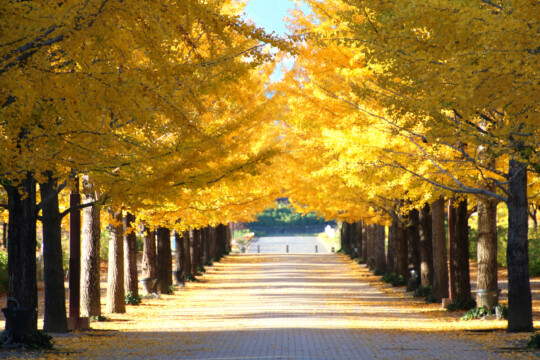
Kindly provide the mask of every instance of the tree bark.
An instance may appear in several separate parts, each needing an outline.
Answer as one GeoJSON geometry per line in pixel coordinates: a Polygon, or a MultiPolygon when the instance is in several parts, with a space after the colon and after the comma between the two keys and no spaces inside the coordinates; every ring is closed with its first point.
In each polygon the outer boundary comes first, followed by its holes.
{"type": "Polygon", "coordinates": [[[108,268],[108,278],[107,295],[106,312],[111,313],[126,313],[125,302],[124,273],[123,228],[123,223],[122,210],[116,213],[113,213],[114,223],[110,225],[108,268]]]}
{"type": "Polygon", "coordinates": [[[142,256],[142,278],[157,279],[157,273],[156,266],[157,262],[156,247],[156,235],[154,231],[149,228],[145,226],[144,231],[143,258],[142,256]]]}
{"type": "Polygon", "coordinates": [[[183,242],[184,264],[184,272],[187,278],[188,277],[193,277],[195,274],[192,273],[191,258],[190,243],[193,236],[193,229],[189,229],[191,230],[185,232],[183,238],[183,242]]]}
{"type": "Polygon", "coordinates": [[[478,201],[478,234],[477,257],[478,264],[477,285],[477,289],[494,290],[498,290],[497,259],[497,200],[481,197],[478,201]]]}
{"type": "Polygon", "coordinates": [[[509,170],[510,180],[508,188],[509,193],[508,206],[508,221],[509,225],[508,234],[507,254],[508,276],[508,298],[509,304],[508,323],[507,332],[528,332],[533,331],[532,312],[532,300],[529,275],[528,236],[527,193],[527,172],[526,165],[522,164],[515,160],[511,159],[509,163],[509,170]]]}
{"type": "Polygon", "coordinates": [[[449,298],[449,292],[448,266],[447,255],[447,246],[445,226],[445,219],[444,200],[441,198],[432,203],[432,229],[433,251],[433,261],[434,265],[433,274],[433,294],[437,301],[441,301],[444,298],[449,298]]]}
{"type": "Polygon", "coordinates": [[[453,197],[449,199],[448,204],[447,216],[448,222],[448,247],[449,269],[449,296],[451,299],[455,299],[456,290],[455,287],[456,282],[454,278],[455,276],[455,271],[453,262],[454,256],[455,258],[453,242],[456,236],[455,234],[456,228],[456,210],[454,204],[454,199],[453,197]]]}
{"type": "Polygon", "coordinates": [[[200,240],[200,230],[198,229],[194,229],[192,233],[193,236],[190,239],[190,243],[191,265],[191,273],[195,276],[199,275],[198,274],[199,259],[199,253],[198,249],[200,240]]]}
{"type": "MultiPolygon", "coordinates": [[[[100,273],[100,239],[101,235],[100,214],[100,206],[95,204],[94,205],[83,209],[82,234],[82,238],[81,249],[82,253],[81,262],[81,316],[86,317],[97,316],[101,315],[100,273]]],[[[98,194],[94,192],[87,176],[83,176],[82,181],[84,196],[84,203],[94,202],[98,200],[98,194]]]]}
{"type": "Polygon", "coordinates": [[[401,275],[405,279],[409,278],[408,267],[408,256],[407,231],[401,221],[398,221],[396,229],[396,250],[397,254],[396,259],[396,271],[397,275],[401,275]]]}
{"type": "Polygon", "coordinates": [[[217,239],[217,255],[216,260],[218,260],[226,254],[227,250],[227,226],[223,224],[219,224],[217,227],[216,231],[217,239]]]}
{"type": "Polygon", "coordinates": [[[169,292],[169,288],[172,284],[172,256],[171,252],[170,229],[163,227],[159,227],[157,233],[157,291],[161,294],[166,294],[169,292]]]}
{"type": "Polygon", "coordinates": [[[457,209],[455,209],[455,218],[453,235],[450,239],[451,254],[450,263],[450,267],[452,286],[453,291],[452,296],[452,300],[472,300],[470,283],[469,262],[468,222],[467,200],[464,199],[459,202],[457,209]]]}
{"type": "MultiPolygon", "coordinates": [[[[8,264],[9,286],[8,296],[17,299],[22,307],[38,309],[36,269],[36,249],[37,245],[36,234],[37,211],[36,206],[36,181],[31,173],[26,173],[19,186],[3,185],[7,192],[9,216],[8,225],[8,264]]],[[[37,332],[37,312],[30,322],[28,330],[32,333],[37,332]]],[[[8,301],[8,307],[17,306],[13,301],[8,301]]]]}
{"type": "Polygon", "coordinates": [[[211,234],[209,252],[210,250],[210,262],[213,263],[217,258],[217,235],[216,228],[214,227],[210,227],[210,232],[211,234]]]}
{"type": "Polygon", "coordinates": [[[136,235],[133,223],[135,222],[135,216],[128,212],[124,218],[124,273],[126,293],[132,292],[136,296],[138,296],[138,283],[137,260],[136,235]]]}
{"type": "Polygon", "coordinates": [[[420,274],[420,256],[419,241],[420,243],[419,234],[419,211],[416,209],[414,209],[409,212],[409,223],[407,227],[408,249],[408,259],[409,267],[416,271],[417,274],[420,274]]]}
{"type": "Polygon", "coordinates": [[[359,259],[359,263],[364,261],[364,255],[362,247],[363,245],[363,226],[362,221],[358,221],[355,223],[356,227],[356,247],[358,251],[357,255],[359,259]]]}
{"type": "Polygon", "coordinates": [[[374,231],[375,267],[378,272],[382,274],[386,273],[386,265],[385,242],[385,227],[377,224],[378,225],[374,225],[374,231]]]}
{"type": "Polygon", "coordinates": [[[432,234],[432,222],[430,210],[430,206],[426,203],[420,212],[419,230],[420,264],[420,273],[421,285],[426,287],[433,285],[433,257],[432,234]]]}
{"type": "Polygon", "coordinates": [[[44,324],[44,331],[49,332],[66,333],[68,330],[66,310],[66,305],[62,251],[61,236],[61,218],[59,207],[57,182],[49,173],[47,182],[40,185],[40,191],[42,203],[43,252],[44,268],[45,301],[44,324]]]}
{"type": "Polygon", "coordinates": [[[396,263],[395,259],[396,255],[396,232],[397,222],[394,218],[388,231],[388,240],[387,259],[386,258],[387,265],[387,273],[391,274],[392,273],[396,273],[396,263]]]}
{"type": "Polygon", "coordinates": [[[175,285],[184,285],[184,259],[183,238],[182,238],[185,233],[181,233],[177,231],[174,232],[175,246],[176,250],[175,252],[174,271],[174,275],[175,285]]]}
{"type": "Polygon", "coordinates": [[[212,244],[212,240],[213,234],[212,227],[208,226],[204,228],[205,234],[204,258],[204,265],[207,266],[211,266],[212,264],[211,248],[212,244]]]}

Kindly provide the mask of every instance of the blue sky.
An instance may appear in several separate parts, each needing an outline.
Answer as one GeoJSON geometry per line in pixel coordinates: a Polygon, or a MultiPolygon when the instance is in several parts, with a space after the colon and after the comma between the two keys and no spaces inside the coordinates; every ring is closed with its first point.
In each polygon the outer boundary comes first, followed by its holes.
{"type": "MultiPolygon", "coordinates": [[[[291,17],[288,13],[288,9],[294,9],[295,3],[291,0],[250,0],[244,10],[246,14],[246,19],[252,19],[258,27],[262,27],[269,33],[274,31],[281,36],[288,33],[284,19],[286,17],[291,17]]],[[[291,60],[278,65],[271,77],[271,81],[279,81],[282,77],[282,70],[283,66],[287,67],[291,66],[291,60]]],[[[307,5],[302,5],[301,9],[308,9],[307,5]]]]}
{"type": "Polygon", "coordinates": [[[294,9],[294,2],[289,0],[250,0],[245,8],[246,18],[250,18],[254,21],[256,25],[265,28],[269,32],[275,31],[279,35],[283,35],[287,32],[283,18],[288,16],[287,9],[294,9]]]}

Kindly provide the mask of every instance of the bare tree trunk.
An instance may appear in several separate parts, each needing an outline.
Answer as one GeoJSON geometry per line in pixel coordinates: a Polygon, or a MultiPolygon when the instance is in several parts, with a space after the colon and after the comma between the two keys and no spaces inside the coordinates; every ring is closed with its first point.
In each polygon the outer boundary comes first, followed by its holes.
{"type": "Polygon", "coordinates": [[[193,275],[197,276],[198,275],[199,257],[199,253],[198,249],[200,240],[200,230],[198,229],[194,229],[192,235],[193,233],[193,236],[190,240],[191,267],[191,271],[193,275]]]}
{"type": "Polygon", "coordinates": [[[61,239],[61,217],[59,209],[57,183],[49,174],[47,182],[40,184],[40,190],[42,201],[43,246],[45,297],[44,331],[51,332],[66,333],[68,329],[66,311],[66,306],[61,239]]]}
{"type": "Polygon", "coordinates": [[[217,232],[215,227],[210,227],[211,238],[210,239],[210,262],[216,261],[217,257],[217,232]]]}
{"type": "MultiPolygon", "coordinates": [[[[8,296],[17,299],[22,307],[37,308],[38,304],[37,295],[36,266],[36,249],[37,245],[36,236],[36,224],[37,220],[36,201],[36,181],[31,173],[27,173],[21,182],[19,186],[3,185],[8,195],[8,208],[9,212],[8,231],[8,261],[9,289],[8,296]]],[[[37,332],[37,313],[30,322],[29,331],[32,333],[37,332]]],[[[16,305],[13,301],[8,301],[8,307],[12,307],[16,305]]],[[[6,321],[6,330],[10,327],[6,321]]]]}
{"type": "MultiPolygon", "coordinates": [[[[100,209],[99,205],[94,205],[83,209],[82,234],[82,243],[81,248],[82,252],[81,263],[81,316],[86,317],[97,316],[101,315],[100,271],[100,239],[101,235],[100,214],[100,209]]],[[[93,189],[93,187],[89,180],[88,176],[82,176],[82,182],[84,195],[84,203],[90,203],[98,200],[98,194],[93,189]]]]}
{"type": "Polygon", "coordinates": [[[106,308],[106,312],[111,313],[126,313],[125,303],[124,270],[123,232],[122,211],[113,214],[114,220],[114,224],[110,226],[109,251],[107,299],[106,308]]]}
{"type": "Polygon", "coordinates": [[[397,221],[393,218],[392,224],[389,228],[388,233],[388,244],[387,257],[386,261],[387,263],[387,273],[396,273],[396,233],[397,221]]]}
{"type": "Polygon", "coordinates": [[[186,277],[191,278],[195,275],[192,271],[191,258],[191,251],[190,246],[191,240],[193,236],[193,229],[190,229],[189,231],[185,233],[185,236],[183,236],[183,241],[184,263],[184,272],[186,276],[186,277]]]}
{"type": "Polygon", "coordinates": [[[383,275],[386,271],[386,265],[385,242],[385,230],[384,226],[380,225],[374,225],[375,259],[375,266],[377,271],[383,275]]]}
{"type": "Polygon", "coordinates": [[[449,297],[449,287],[447,257],[447,246],[445,226],[445,219],[444,200],[441,198],[432,203],[432,223],[433,255],[434,271],[433,294],[438,301],[449,297]]]}
{"type": "Polygon", "coordinates": [[[158,293],[163,294],[169,293],[169,288],[172,284],[172,259],[170,235],[170,229],[163,227],[159,227],[157,231],[157,289],[158,293]]]}
{"type": "Polygon", "coordinates": [[[449,199],[448,206],[447,214],[448,224],[448,256],[450,265],[449,268],[449,296],[451,299],[455,299],[456,289],[455,272],[453,260],[455,256],[454,253],[454,246],[452,245],[456,236],[455,234],[456,228],[456,210],[454,204],[454,199],[453,197],[449,199]]]}
{"type": "Polygon", "coordinates": [[[359,261],[365,263],[365,255],[363,251],[363,244],[364,240],[363,235],[363,222],[361,221],[357,221],[359,222],[356,222],[357,245],[359,261]]]}
{"type": "Polygon", "coordinates": [[[175,267],[173,272],[175,285],[184,285],[184,258],[183,241],[183,237],[182,239],[183,234],[175,230],[174,235],[176,252],[175,253],[175,267]]]}
{"type": "Polygon", "coordinates": [[[408,257],[409,267],[415,270],[417,274],[420,274],[420,267],[419,232],[419,211],[416,209],[414,209],[409,212],[409,224],[407,228],[408,246],[408,257]]]}
{"type": "Polygon", "coordinates": [[[453,233],[454,236],[450,239],[451,255],[450,262],[451,280],[453,283],[453,288],[455,292],[451,295],[453,300],[472,300],[470,283],[469,262],[468,222],[467,200],[463,199],[459,203],[455,213],[455,227],[453,233]]]}
{"type": "Polygon", "coordinates": [[[526,332],[533,331],[532,312],[532,300],[529,275],[528,238],[527,193],[527,170],[526,165],[522,164],[515,160],[511,159],[509,163],[509,173],[511,178],[508,187],[509,196],[508,203],[508,224],[509,222],[507,253],[508,275],[509,290],[508,295],[509,304],[508,323],[507,332],[526,332]]]}
{"type": "Polygon", "coordinates": [[[211,266],[212,264],[211,248],[212,244],[212,238],[213,234],[212,227],[208,226],[204,228],[205,234],[204,256],[205,262],[204,260],[204,265],[207,266],[211,266]]]}
{"type": "Polygon", "coordinates": [[[374,270],[376,267],[376,229],[374,224],[370,224],[367,229],[367,264],[370,270],[374,270]]]}
{"type": "Polygon", "coordinates": [[[421,285],[426,287],[432,285],[433,285],[433,257],[432,234],[432,221],[430,211],[430,206],[426,203],[420,212],[419,232],[420,242],[420,273],[421,285]]]}
{"type": "MultiPolygon", "coordinates": [[[[498,290],[497,259],[497,200],[484,198],[479,198],[478,203],[478,234],[477,257],[478,264],[477,285],[477,289],[490,290],[498,290]]],[[[477,304],[482,303],[477,296],[477,304]]]]}
{"type": "Polygon", "coordinates": [[[132,292],[134,295],[138,296],[138,284],[137,261],[136,234],[133,223],[135,222],[135,216],[128,212],[124,218],[124,267],[125,265],[124,273],[126,293],[132,292]]]}
{"type": "Polygon", "coordinates": [[[397,253],[396,260],[396,265],[397,275],[401,275],[405,279],[409,278],[408,267],[408,246],[407,242],[406,229],[402,223],[398,221],[396,229],[396,249],[397,253]]]}
{"type": "Polygon", "coordinates": [[[144,233],[143,258],[142,256],[142,278],[157,279],[157,271],[156,267],[157,263],[156,244],[156,236],[155,231],[151,230],[145,226],[144,233]]]}

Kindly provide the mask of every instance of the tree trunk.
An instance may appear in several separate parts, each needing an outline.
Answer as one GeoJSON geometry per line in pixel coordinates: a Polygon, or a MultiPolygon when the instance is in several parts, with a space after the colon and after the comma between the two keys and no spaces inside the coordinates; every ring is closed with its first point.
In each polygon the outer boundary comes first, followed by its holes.
{"type": "Polygon", "coordinates": [[[426,287],[428,286],[433,285],[433,257],[432,234],[432,221],[430,211],[430,206],[426,203],[420,212],[419,232],[420,262],[420,273],[421,285],[426,287]]]}
{"type": "Polygon", "coordinates": [[[175,285],[184,285],[184,260],[183,237],[182,239],[183,234],[176,231],[174,232],[175,248],[176,248],[175,255],[174,277],[175,285]]]}
{"type": "MultiPolygon", "coordinates": [[[[97,204],[83,209],[82,236],[82,241],[81,248],[82,252],[81,265],[81,316],[86,317],[97,316],[101,316],[100,275],[100,239],[101,235],[100,214],[100,208],[97,204]]],[[[84,203],[90,203],[98,200],[98,194],[92,191],[92,186],[88,181],[88,177],[83,176],[82,181],[84,193],[84,203]]]]}
{"type": "Polygon", "coordinates": [[[184,265],[184,272],[187,278],[192,278],[195,274],[192,273],[191,258],[190,243],[193,236],[193,229],[189,229],[191,230],[185,232],[183,238],[183,243],[184,265]]]}
{"type": "Polygon", "coordinates": [[[218,243],[217,249],[218,251],[216,259],[218,260],[226,254],[227,250],[227,226],[223,224],[219,224],[217,227],[216,231],[217,239],[217,245],[218,243]]]}
{"type": "Polygon", "coordinates": [[[163,227],[159,227],[157,233],[157,291],[161,294],[169,294],[169,288],[172,284],[172,256],[171,252],[170,229],[163,227]]]}
{"type": "Polygon", "coordinates": [[[125,287],[126,293],[132,292],[136,296],[138,296],[138,283],[137,260],[136,235],[133,223],[135,222],[135,216],[128,212],[124,218],[124,269],[125,287]]]}
{"type": "Polygon", "coordinates": [[[229,222],[226,226],[225,224],[226,242],[226,254],[228,254],[231,252],[232,248],[232,234],[230,224],[229,222]]]}
{"type": "Polygon", "coordinates": [[[396,250],[397,254],[396,259],[396,271],[397,275],[401,275],[405,279],[409,278],[408,267],[408,254],[407,235],[407,231],[401,221],[398,221],[396,229],[396,250]]]}
{"type": "Polygon", "coordinates": [[[472,298],[471,294],[469,264],[469,253],[468,230],[468,219],[467,200],[465,199],[459,202],[457,209],[455,209],[455,218],[453,235],[450,239],[451,256],[450,261],[450,267],[452,286],[453,291],[452,296],[452,300],[469,300],[472,298]]]}
{"type": "Polygon", "coordinates": [[[396,263],[395,259],[396,255],[396,233],[397,221],[393,218],[392,224],[389,228],[388,233],[388,239],[387,260],[386,258],[387,266],[387,273],[391,274],[392,273],[396,273],[396,263]]]}
{"type": "Polygon", "coordinates": [[[368,263],[368,228],[370,227],[363,222],[362,225],[362,247],[363,259],[363,263],[366,264],[368,263]]]}
{"type": "Polygon", "coordinates": [[[205,236],[204,257],[205,261],[204,264],[206,266],[211,266],[212,264],[212,258],[211,254],[212,240],[213,234],[212,227],[208,226],[204,229],[205,231],[205,236]]]}
{"type": "Polygon", "coordinates": [[[209,252],[210,250],[210,262],[213,263],[217,258],[217,232],[215,227],[210,227],[210,232],[211,234],[209,252]]]}
{"type": "Polygon", "coordinates": [[[375,259],[375,268],[380,274],[384,274],[386,271],[386,265],[385,242],[385,227],[381,225],[374,225],[375,259]]]}
{"type": "Polygon", "coordinates": [[[508,323],[507,332],[526,332],[533,331],[532,312],[532,301],[529,274],[528,239],[527,191],[527,171],[526,166],[511,158],[509,165],[509,170],[510,180],[508,188],[509,193],[508,206],[508,221],[509,225],[508,234],[507,254],[508,274],[508,298],[509,304],[508,323]]]}
{"type": "Polygon", "coordinates": [[[414,209],[409,212],[409,223],[407,227],[408,249],[408,258],[409,268],[415,270],[417,274],[420,274],[420,258],[419,241],[420,243],[419,234],[419,211],[416,209],[414,209]]]}
{"type": "Polygon", "coordinates": [[[198,252],[198,246],[200,239],[200,230],[198,229],[194,229],[192,233],[193,236],[190,239],[190,244],[191,266],[191,273],[195,276],[199,275],[198,274],[199,259],[198,252]]]}
{"type": "Polygon", "coordinates": [[[448,204],[447,218],[448,220],[448,247],[449,269],[449,296],[451,299],[455,299],[456,290],[455,287],[456,282],[454,278],[455,276],[455,271],[453,262],[454,256],[455,258],[453,242],[456,236],[455,234],[456,228],[456,210],[454,204],[454,199],[453,197],[449,199],[448,204]]]}
{"type": "Polygon", "coordinates": [[[43,255],[44,265],[45,302],[44,325],[44,331],[49,332],[66,333],[68,330],[66,310],[66,305],[62,251],[61,236],[61,217],[59,209],[57,181],[48,174],[48,183],[40,184],[40,191],[42,202],[43,255]]]}
{"type": "Polygon", "coordinates": [[[106,312],[111,313],[126,313],[125,304],[124,271],[123,230],[122,211],[120,211],[111,215],[114,217],[114,224],[109,225],[110,232],[109,243],[108,272],[107,297],[106,312]]]}
{"type": "MultiPolygon", "coordinates": [[[[4,185],[8,196],[8,208],[9,212],[8,231],[8,264],[9,286],[8,296],[17,299],[22,307],[34,308],[38,308],[37,292],[36,269],[36,249],[37,245],[36,236],[36,223],[37,219],[36,202],[36,181],[31,173],[27,173],[18,187],[8,185],[4,185]]],[[[37,332],[37,312],[30,322],[28,330],[32,333],[37,332]]],[[[17,306],[14,302],[8,301],[8,307],[17,306]]]]}
{"type": "Polygon", "coordinates": [[[360,263],[365,262],[365,258],[364,260],[365,255],[363,252],[363,244],[364,240],[363,235],[363,223],[362,221],[358,221],[357,223],[356,221],[356,234],[357,242],[358,256],[360,263]]]}
{"type": "Polygon", "coordinates": [[[156,266],[157,262],[156,247],[156,236],[154,231],[149,228],[145,226],[144,231],[144,243],[143,247],[142,268],[142,278],[157,279],[157,273],[156,266]]]}
{"type": "MultiPolygon", "coordinates": [[[[477,289],[492,290],[498,290],[497,259],[497,200],[481,197],[478,201],[478,234],[477,257],[478,264],[477,285],[477,289]]],[[[477,296],[477,303],[481,303],[480,302],[477,296]]]]}
{"type": "Polygon", "coordinates": [[[445,226],[445,219],[444,200],[441,198],[432,203],[432,229],[433,251],[433,262],[434,266],[433,273],[433,296],[439,301],[449,297],[449,286],[447,256],[447,246],[445,226]]]}
{"type": "Polygon", "coordinates": [[[376,255],[376,251],[375,249],[376,245],[375,226],[374,224],[370,224],[367,228],[367,233],[366,231],[367,239],[367,263],[368,267],[370,270],[374,270],[376,266],[375,259],[376,255]]]}

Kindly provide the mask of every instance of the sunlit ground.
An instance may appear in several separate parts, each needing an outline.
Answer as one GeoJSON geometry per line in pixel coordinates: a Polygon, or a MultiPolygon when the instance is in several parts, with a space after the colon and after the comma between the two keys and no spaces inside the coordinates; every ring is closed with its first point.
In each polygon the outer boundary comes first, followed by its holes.
{"type": "MultiPolygon", "coordinates": [[[[103,351],[114,347],[131,348],[160,346],[143,337],[134,342],[131,333],[173,333],[182,334],[169,341],[194,345],[198,336],[191,335],[236,331],[259,331],[267,329],[317,329],[323,331],[347,329],[364,333],[386,331],[397,334],[415,332],[419,334],[440,333],[446,338],[464,338],[476,341],[489,350],[520,346],[531,334],[505,334],[506,321],[462,321],[458,318],[464,313],[449,313],[438,304],[427,304],[422,300],[413,298],[401,288],[393,288],[378,281],[380,276],[374,276],[363,267],[340,255],[291,254],[253,255],[242,254],[230,256],[214,266],[202,277],[200,282],[190,283],[183,289],[178,289],[174,295],[162,295],[160,299],[147,299],[139,306],[127,306],[127,314],[106,314],[111,321],[91,323],[94,331],[59,337],[56,341],[63,354],[83,354],[89,358],[104,356],[103,351]]],[[[503,352],[501,356],[527,358],[535,356],[532,352],[503,352]]],[[[534,301],[535,326],[540,326],[539,320],[540,302],[534,301]]],[[[539,279],[533,279],[534,294],[538,297],[539,279]]],[[[161,346],[170,339],[162,336],[160,342],[161,346]]],[[[58,356],[57,352],[44,355],[52,358],[58,356]]]]}

